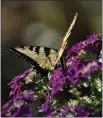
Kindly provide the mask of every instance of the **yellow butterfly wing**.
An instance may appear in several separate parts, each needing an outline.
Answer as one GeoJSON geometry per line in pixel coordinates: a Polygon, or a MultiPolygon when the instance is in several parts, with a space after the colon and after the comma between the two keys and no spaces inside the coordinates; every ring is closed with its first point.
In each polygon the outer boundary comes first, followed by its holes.
{"type": "Polygon", "coordinates": [[[65,49],[67,44],[67,40],[70,35],[73,28],[75,24],[78,14],[76,13],[72,22],[67,32],[66,33],[66,34],[63,39],[63,41],[60,48],[58,52],[57,58],[54,64],[54,68],[56,64],[57,64],[61,57],[65,49]]]}
{"type": "Polygon", "coordinates": [[[8,50],[12,53],[13,53],[18,56],[25,59],[26,60],[32,63],[33,65],[33,62],[35,67],[35,61],[41,68],[46,69],[52,70],[54,68],[53,64],[54,66],[55,61],[57,58],[57,51],[53,49],[44,47],[42,47],[36,46],[38,47],[30,46],[26,46],[22,47],[19,47],[11,48],[8,50]]]}

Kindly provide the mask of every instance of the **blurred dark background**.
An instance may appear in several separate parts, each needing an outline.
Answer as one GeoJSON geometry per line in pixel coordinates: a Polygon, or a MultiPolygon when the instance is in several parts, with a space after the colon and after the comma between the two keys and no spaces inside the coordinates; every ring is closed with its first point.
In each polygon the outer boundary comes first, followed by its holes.
{"type": "Polygon", "coordinates": [[[102,1],[91,0],[81,1],[82,0],[74,1],[70,0],[62,1],[64,0],[58,1],[10,1],[2,0],[1,9],[1,16],[2,23],[1,21],[2,28],[1,39],[1,105],[8,101],[9,97],[9,88],[7,85],[14,77],[25,70],[29,68],[29,64],[23,60],[18,58],[7,51],[7,48],[24,45],[41,46],[49,47],[58,49],[60,47],[60,43],[68,28],[76,12],[78,12],[78,17],[74,28],[70,37],[69,43],[69,47],[81,40],[86,40],[87,36],[93,33],[101,33],[102,29],[102,1]],[[59,38],[60,42],[58,42],[59,38]]]}

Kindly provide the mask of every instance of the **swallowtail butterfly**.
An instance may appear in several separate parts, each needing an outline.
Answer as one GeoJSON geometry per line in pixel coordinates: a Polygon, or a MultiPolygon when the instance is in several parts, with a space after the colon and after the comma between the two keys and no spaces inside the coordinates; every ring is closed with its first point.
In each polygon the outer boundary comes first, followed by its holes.
{"type": "Polygon", "coordinates": [[[77,18],[77,13],[76,13],[72,22],[65,36],[64,35],[63,41],[59,50],[59,51],[54,50],[56,49],[52,49],[50,48],[37,46],[37,47],[32,46],[16,47],[7,49],[11,52],[11,53],[16,55],[28,61],[35,67],[35,65],[37,65],[38,64],[42,69],[53,70],[59,61],[62,56],[63,53],[65,49],[67,44],[67,40],[71,33],[71,31],[73,28],[77,18]]]}

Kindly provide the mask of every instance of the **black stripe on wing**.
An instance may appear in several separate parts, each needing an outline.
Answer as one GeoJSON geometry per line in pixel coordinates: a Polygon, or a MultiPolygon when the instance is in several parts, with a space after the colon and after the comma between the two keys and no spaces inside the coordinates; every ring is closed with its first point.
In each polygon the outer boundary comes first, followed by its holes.
{"type": "Polygon", "coordinates": [[[40,48],[41,47],[35,47],[35,51],[39,56],[39,54],[40,50],[39,52],[40,48]]]}
{"type": "MultiPolygon", "coordinates": [[[[8,51],[17,56],[27,61],[28,62],[30,62],[33,66],[34,64],[34,68],[41,70],[42,69],[43,70],[36,61],[35,61],[31,58],[22,53],[18,51],[14,48],[9,48],[8,51]]],[[[22,46],[22,48],[23,48],[23,47],[22,46]]]]}
{"type": "MultiPolygon", "coordinates": [[[[39,54],[41,51],[40,50],[41,46],[36,46],[38,47],[32,46],[21,46],[19,47],[24,49],[25,47],[29,47],[27,48],[31,51],[32,51],[36,52],[39,56],[39,54]]],[[[44,52],[46,56],[50,56],[49,55],[52,49],[53,50],[57,52],[57,49],[54,49],[46,47],[41,47],[44,48],[44,52]]]]}
{"type": "MultiPolygon", "coordinates": [[[[40,49],[39,45],[38,47],[30,46],[27,48],[31,51],[35,51],[39,56],[39,52],[41,51],[39,51],[40,49]]],[[[24,45],[24,47],[25,47],[25,46],[24,45]]]]}
{"type": "Polygon", "coordinates": [[[31,46],[28,48],[32,51],[33,50],[33,46],[31,46]]]}
{"type": "Polygon", "coordinates": [[[48,57],[50,54],[50,50],[52,49],[48,48],[44,48],[45,55],[48,57]]]}

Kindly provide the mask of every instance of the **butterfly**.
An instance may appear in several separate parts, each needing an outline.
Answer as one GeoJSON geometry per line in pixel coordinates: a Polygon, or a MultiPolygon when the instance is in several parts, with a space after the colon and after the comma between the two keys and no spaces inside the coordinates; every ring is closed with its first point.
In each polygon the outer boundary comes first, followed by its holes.
{"type": "Polygon", "coordinates": [[[70,26],[65,36],[64,35],[63,41],[59,50],[60,51],[58,51],[54,49],[49,48],[40,46],[34,47],[36,46],[27,46],[19,47],[9,48],[8,51],[26,60],[27,61],[28,61],[34,66],[38,65],[40,67],[43,69],[50,70],[54,70],[55,67],[59,61],[60,60],[65,49],[67,44],[67,40],[70,35],[76,21],[77,17],[77,13],[76,13],[70,26]]]}

